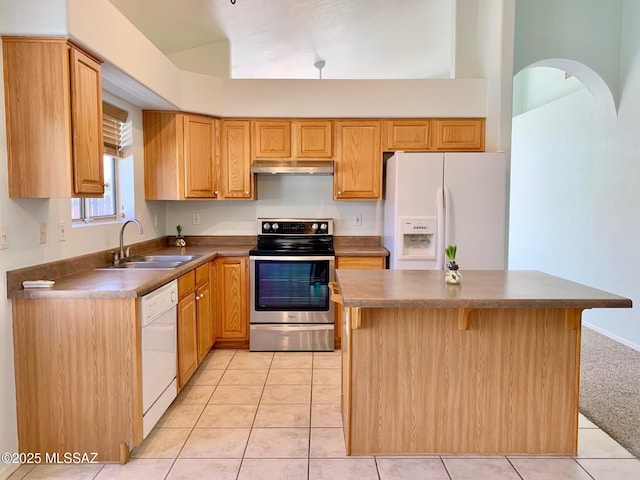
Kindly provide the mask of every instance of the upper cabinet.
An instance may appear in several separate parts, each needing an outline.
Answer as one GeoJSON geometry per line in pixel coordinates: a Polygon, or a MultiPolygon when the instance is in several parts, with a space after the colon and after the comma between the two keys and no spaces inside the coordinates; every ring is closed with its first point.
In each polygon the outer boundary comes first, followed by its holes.
{"type": "Polygon", "coordinates": [[[292,121],[292,139],[293,157],[299,160],[306,159],[329,159],[333,157],[333,146],[332,142],[333,136],[333,122],[329,120],[310,120],[298,120],[292,121]]]}
{"type": "Polygon", "coordinates": [[[254,199],[254,176],[250,171],[251,164],[250,141],[250,120],[222,120],[221,148],[221,186],[224,198],[233,199],[254,199]]]}
{"type": "Polygon", "coordinates": [[[201,115],[178,112],[144,111],[145,162],[145,198],[151,200],[220,199],[252,200],[256,198],[255,175],[251,173],[251,163],[255,160],[270,160],[301,162],[308,160],[334,159],[334,200],[377,200],[381,198],[382,189],[383,151],[484,151],[484,118],[458,119],[419,118],[415,119],[304,119],[234,118],[218,119],[201,115]]]}
{"type": "Polygon", "coordinates": [[[252,158],[257,159],[282,159],[291,157],[291,121],[259,120],[251,120],[251,127],[252,153],[252,158]]]}
{"type": "Polygon", "coordinates": [[[253,160],[272,159],[283,160],[328,159],[332,157],[332,120],[297,119],[293,120],[285,119],[281,120],[260,119],[251,121],[251,142],[252,152],[251,156],[253,160]]]}
{"type": "Polygon", "coordinates": [[[398,150],[405,151],[426,151],[430,149],[430,120],[426,119],[392,119],[383,121],[383,150],[388,151],[394,151],[398,150]]]}
{"type": "Polygon", "coordinates": [[[220,160],[219,156],[220,132],[220,120],[208,117],[193,115],[184,115],[185,169],[185,197],[190,198],[216,198],[219,193],[218,189],[220,160]]]}
{"type": "Polygon", "coordinates": [[[99,196],[104,195],[102,116],[101,61],[63,38],[16,37],[2,37],[4,74],[8,163],[9,196],[37,198],[99,196]]]}
{"type": "Polygon", "coordinates": [[[485,151],[485,118],[466,118],[464,119],[391,119],[383,121],[383,151],[485,151]]]}
{"type": "Polygon", "coordinates": [[[143,111],[144,133],[145,199],[152,200],[215,199],[219,194],[219,168],[220,120],[205,116],[177,112],[143,111]]]}
{"type": "Polygon", "coordinates": [[[485,118],[469,118],[467,119],[432,119],[432,125],[433,135],[432,150],[443,151],[485,151],[485,118]]]}
{"type": "Polygon", "coordinates": [[[334,199],[339,200],[353,199],[366,200],[381,199],[382,183],[382,153],[380,141],[381,137],[381,122],[377,120],[341,120],[335,122],[336,154],[334,176],[334,199]]]}

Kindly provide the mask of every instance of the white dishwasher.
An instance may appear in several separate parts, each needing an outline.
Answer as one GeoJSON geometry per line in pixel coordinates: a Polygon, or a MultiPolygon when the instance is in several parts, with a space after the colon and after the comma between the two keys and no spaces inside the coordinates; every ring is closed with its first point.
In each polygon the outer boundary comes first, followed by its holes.
{"type": "Polygon", "coordinates": [[[176,377],[177,361],[177,310],[178,296],[177,279],[142,297],[140,303],[142,358],[143,436],[146,438],[162,415],[177,396],[177,381],[176,377]]]}

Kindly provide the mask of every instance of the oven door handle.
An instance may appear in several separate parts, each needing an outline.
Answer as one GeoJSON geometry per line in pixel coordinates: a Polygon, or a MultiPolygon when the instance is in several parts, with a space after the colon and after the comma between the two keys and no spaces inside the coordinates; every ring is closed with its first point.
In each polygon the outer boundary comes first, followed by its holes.
{"type": "Polygon", "coordinates": [[[292,326],[294,325],[280,324],[251,324],[251,330],[277,330],[281,331],[318,330],[334,330],[334,323],[329,323],[325,324],[303,324],[292,326]]]}
{"type": "Polygon", "coordinates": [[[263,255],[259,256],[250,256],[250,261],[256,260],[265,261],[324,261],[324,260],[328,261],[335,260],[335,256],[306,255],[302,256],[292,256],[270,255],[263,255]]]}

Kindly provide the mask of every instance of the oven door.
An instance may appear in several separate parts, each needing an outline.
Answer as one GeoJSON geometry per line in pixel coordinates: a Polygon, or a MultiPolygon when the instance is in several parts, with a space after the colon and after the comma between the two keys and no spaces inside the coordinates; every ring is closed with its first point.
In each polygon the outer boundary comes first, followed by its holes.
{"type": "Polygon", "coordinates": [[[265,256],[250,256],[250,323],[293,324],[334,323],[334,312],[328,285],[334,278],[335,256],[265,256]]]}

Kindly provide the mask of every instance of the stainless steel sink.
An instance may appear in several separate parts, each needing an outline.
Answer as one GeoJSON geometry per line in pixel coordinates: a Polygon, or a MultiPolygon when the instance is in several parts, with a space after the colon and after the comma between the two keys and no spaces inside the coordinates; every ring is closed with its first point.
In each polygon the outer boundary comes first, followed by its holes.
{"type": "Polygon", "coordinates": [[[175,262],[184,263],[195,259],[199,257],[199,255],[145,255],[147,256],[132,257],[128,262],[144,263],[147,262],[175,262]]]}
{"type": "Polygon", "coordinates": [[[183,264],[200,257],[200,255],[146,255],[144,256],[132,257],[116,265],[95,269],[98,270],[109,270],[116,269],[120,270],[135,269],[139,270],[150,269],[173,269],[183,264]]]}
{"type": "Polygon", "coordinates": [[[111,267],[109,268],[120,269],[172,269],[177,267],[181,265],[186,262],[170,261],[144,261],[140,262],[136,261],[128,261],[111,267]]]}

